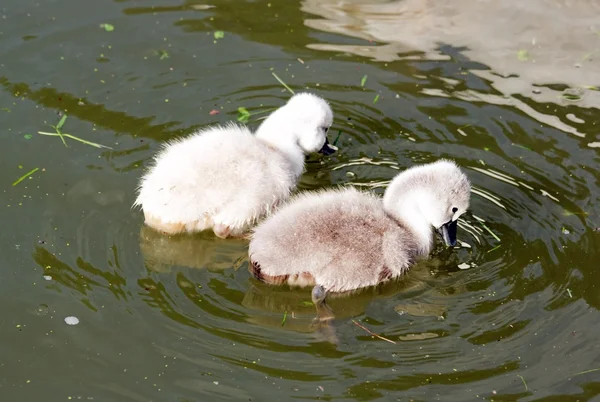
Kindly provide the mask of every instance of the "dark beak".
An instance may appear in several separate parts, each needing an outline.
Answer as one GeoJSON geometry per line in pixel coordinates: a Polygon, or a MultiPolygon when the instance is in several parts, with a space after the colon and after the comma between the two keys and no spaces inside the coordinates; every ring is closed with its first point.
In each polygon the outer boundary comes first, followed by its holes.
{"type": "Polygon", "coordinates": [[[444,224],[440,228],[436,229],[443,239],[446,246],[455,246],[457,241],[456,237],[457,233],[457,220],[453,221],[450,221],[444,224]]]}
{"type": "Polygon", "coordinates": [[[330,144],[328,140],[327,137],[323,147],[317,152],[326,155],[330,155],[336,152],[338,148],[330,144]]]}

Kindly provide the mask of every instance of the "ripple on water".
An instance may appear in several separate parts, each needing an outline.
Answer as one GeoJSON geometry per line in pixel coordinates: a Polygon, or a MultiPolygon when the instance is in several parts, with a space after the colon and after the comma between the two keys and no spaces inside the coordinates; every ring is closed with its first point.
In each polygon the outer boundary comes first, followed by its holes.
{"type": "MultiPolygon", "coordinates": [[[[46,375],[66,361],[70,382],[120,400],[168,398],[197,400],[198,396],[246,399],[262,395],[272,398],[387,399],[392,395],[415,400],[495,398],[509,400],[580,395],[582,400],[593,399],[593,378],[575,374],[598,367],[598,269],[599,187],[596,92],[586,88],[575,104],[553,97],[567,88],[539,84],[536,93],[522,95],[521,77],[500,75],[451,46],[426,47],[422,53],[406,50],[396,40],[369,46],[320,43],[344,38],[316,32],[315,28],[346,35],[377,23],[391,24],[380,4],[333,4],[305,1],[301,7],[323,14],[322,22],[294,20],[293,3],[244,3],[202,11],[191,5],[122,8],[114,1],[115,16],[113,37],[93,23],[63,15],[61,21],[44,24],[49,13],[33,10],[34,18],[22,28],[39,36],[22,44],[14,36],[6,40],[5,71],[0,83],[8,100],[34,104],[39,122],[49,118],[36,109],[68,110],[74,126],[79,122],[101,130],[115,145],[113,151],[58,149],[36,191],[46,195],[30,226],[45,242],[33,246],[22,265],[24,273],[32,260],[40,284],[31,293],[31,316],[43,322],[36,332],[20,326],[19,336],[44,335],[6,345],[53,346],[31,354],[53,365],[39,373],[46,375]],[[315,309],[310,302],[310,291],[266,286],[249,277],[246,241],[222,241],[209,234],[166,237],[143,227],[141,212],[130,209],[139,177],[161,144],[206,125],[238,119],[238,106],[250,111],[249,127],[256,128],[267,110],[281,105],[290,97],[269,73],[272,66],[293,89],[308,87],[331,101],[336,114],[329,140],[340,132],[338,153],[330,157],[311,157],[299,187],[300,191],[343,184],[381,193],[400,170],[443,157],[455,159],[473,180],[472,209],[459,220],[460,248],[436,248],[429,259],[416,264],[404,278],[345,297],[332,297],[329,302],[336,315],[332,329],[312,326],[315,309]],[[289,16],[294,35],[266,34],[262,22],[253,30],[226,22],[243,20],[263,6],[274,11],[269,24],[280,24],[274,14],[289,16]],[[386,65],[322,51],[334,49],[391,61],[386,65]],[[166,61],[151,57],[167,36],[171,57],[166,61]],[[227,25],[226,39],[214,44],[211,30],[227,25]],[[91,73],[79,81],[68,67],[80,64],[91,73]],[[68,328],[61,319],[73,313],[85,324],[68,328]],[[129,31],[151,27],[148,35],[133,35],[127,43],[129,31]],[[31,77],[43,75],[50,85],[31,82],[31,77]],[[277,42],[271,36],[293,39],[294,44],[277,42]],[[69,66],[55,56],[64,50],[69,66]],[[354,322],[394,343],[375,337],[354,322]],[[73,298],[85,307],[73,309],[73,298]],[[110,53],[106,41],[116,40],[110,53]],[[157,23],[163,14],[173,19],[157,23]],[[174,46],[173,33],[182,41],[174,46]]],[[[14,187],[10,202],[31,193],[31,187],[14,187]]],[[[29,148],[46,157],[45,143],[31,141],[29,148]]],[[[418,2],[388,2],[384,7],[415,6],[418,2]]],[[[377,30],[359,34],[360,39],[373,39],[377,30]]]]}

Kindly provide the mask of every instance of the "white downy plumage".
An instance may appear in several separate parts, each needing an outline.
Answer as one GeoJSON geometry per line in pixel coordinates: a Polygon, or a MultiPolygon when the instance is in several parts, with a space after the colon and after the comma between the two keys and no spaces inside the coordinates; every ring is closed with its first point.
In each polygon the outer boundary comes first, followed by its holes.
{"type": "Polygon", "coordinates": [[[332,123],[333,113],[328,103],[317,95],[302,93],[294,96],[284,105],[268,116],[254,135],[247,128],[233,124],[205,129],[184,139],[171,142],[156,156],[155,163],[141,179],[138,196],[134,204],[143,209],[147,225],[157,230],[171,234],[212,229],[218,237],[241,236],[261,218],[269,213],[281,202],[288,198],[304,168],[304,155],[318,151],[327,154],[334,152],[327,140],[326,133],[332,123]]]}

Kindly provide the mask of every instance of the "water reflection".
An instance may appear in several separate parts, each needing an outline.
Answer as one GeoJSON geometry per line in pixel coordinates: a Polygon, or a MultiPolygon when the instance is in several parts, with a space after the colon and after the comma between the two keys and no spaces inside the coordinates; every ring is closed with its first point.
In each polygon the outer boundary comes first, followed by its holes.
{"type": "Polygon", "coordinates": [[[33,254],[33,259],[42,269],[43,274],[47,277],[49,289],[50,288],[60,292],[65,288],[70,289],[78,294],[83,304],[94,311],[98,311],[99,306],[92,302],[90,295],[94,290],[101,289],[109,291],[116,299],[125,301],[129,299],[130,295],[126,290],[126,286],[127,282],[121,271],[118,261],[116,249],[113,248],[112,270],[107,270],[96,267],[90,263],[80,258],[76,259],[76,266],[72,267],[60,259],[54,254],[50,252],[44,247],[38,246],[33,254]]]}
{"type": "MultiPolygon", "coordinates": [[[[516,107],[539,121],[569,133],[582,136],[575,123],[580,119],[558,118],[547,112],[534,111],[527,101],[562,104],[576,102],[579,107],[600,109],[600,56],[600,24],[596,16],[600,11],[600,3],[592,0],[573,2],[564,0],[519,2],[456,1],[396,0],[351,0],[339,1],[303,0],[302,10],[322,18],[305,20],[306,25],[317,30],[336,33],[365,40],[362,44],[330,43],[311,43],[307,47],[318,50],[351,53],[385,62],[410,59],[429,60],[456,60],[462,64],[462,74],[470,73],[488,83],[498,95],[491,94],[489,90],[453,90],[452,95],[460,98],[516,107]]],[[[439,96],[445,96],[441,89],[425,88],[424,93],[439,96]]],[[[454,87],[460,81],[447,80],[453,78],[445,74],[442,80],[454,87]]]]}
{"type": "Polygon", "coordinates": [[[205,232],[193,235],[184,234],[173,236],[165,235],[143,225],[140,232],[140,249],[144,258],[144,262],[147,269],[157,272],[170,272],[173,266],[180,266],[194,268],[205,268],[211,270],[219,270],[231,268],[237,269],[247,258],[247,240],[233,239],[226,241],[218,238],[211,233],[205,232]]]}
{"type": "Polygon", "coordinates": [[[592,400],[599,396],[596,369],[599,314],[600,187],[597,93],[587,85],[598,85],[598,63],[592,40],[598,2],[549,0],[521,3],[346,0],[292,2],[215,0],[209,10],[199,10],[195,1],[114,2],[83,8],[73,1],[31,4],[9,0],[5,8],[0,108],[5,124],[1,162],[6,174],[0,216],[5,224],[1,289],[5,327],[0,333],[3,356],[12,369],[3,377],[6,400],[74,399],[129,400],[267,399],[430,400],[592,400]],[[246,245],[207,237],[159,238],[141,228],[143,216],[130,208],[141,170],[163,142],[205,125],[235,119],[239,105],[254,111],[280,104],[288,95],[270,75],[271,67],[293,88],[313,88],[334,104],[341,148],[335,157],[311,161],[299,189],[352,185],[380,194],[394,174],[412,165],[449,156],[466,169],[473,182],[472,210],[460,222],[461,248],[448,252],[440,249],[400,281],[331,302],[338,316],[334,323],[338,345],[327,343],[310,326],[314,311],[308,291],[267,287],[252,280],[247,272],[246,245]],[[73,134],[114,147],[111,152],[77,145],[65,149],[59,140],[34,134],[66,108],[73,134]],[[46,168],[44,174],[11,187],[20,166],[46,168]],[[354,324],[353,320],[397,343],[383,342],[354,324]],[[82,323],[66,327],[63,317],[74,313],[82,323]],[[214,30],[225,30],[225,38],[214,44],[214,30]],[[171,57],[160,59],[152,51],[165,48],[171,57]],[[104,32],[99,23],[114,23],[115,32],[104,32]],[[585,60],[573,67],[578,54],[585,60]]]}

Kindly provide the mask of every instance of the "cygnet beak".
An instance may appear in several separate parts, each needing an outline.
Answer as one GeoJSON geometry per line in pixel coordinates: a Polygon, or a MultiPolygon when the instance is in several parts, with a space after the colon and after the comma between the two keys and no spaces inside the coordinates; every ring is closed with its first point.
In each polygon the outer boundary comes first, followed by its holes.
{"type": "Polygon", "coordinates": [[[455,246],[457,241],[456,234],[457,236],[457,220],[452,221],[452,220],[442,225],[440,228],[436,229],[445,242],[446,246],[455,246]]]}
{"type": "Polygon", "coordinates": [[[329,142],[327,138],[323,146],[318,152],[319,153],[326,155],[330,155],[336,152],[338,149],[336,146],[329,144],[329,142]]]}

